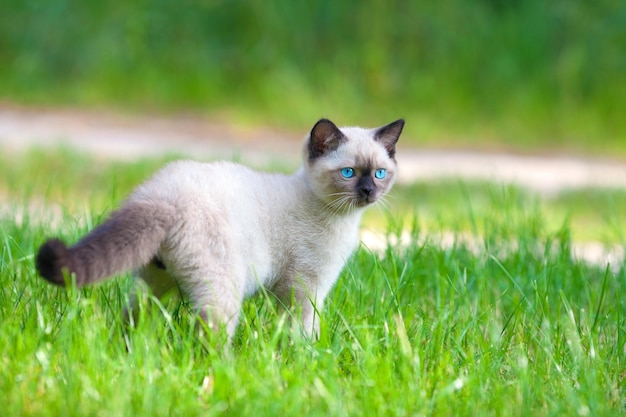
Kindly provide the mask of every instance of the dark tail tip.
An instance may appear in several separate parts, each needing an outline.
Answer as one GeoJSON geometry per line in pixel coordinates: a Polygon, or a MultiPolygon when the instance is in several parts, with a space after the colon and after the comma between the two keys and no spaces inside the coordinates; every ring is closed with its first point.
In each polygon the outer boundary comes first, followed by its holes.
{"type": "Polygon", "coordinates": [[[65,286],[66,284],[63,272],[65,268],[69,273],[69,251],[64,243],[58,239],[50,239],[43,244],[40,248],[36,260],[36,267],[42,277],[51,283],[61,286],[65,286]]]}

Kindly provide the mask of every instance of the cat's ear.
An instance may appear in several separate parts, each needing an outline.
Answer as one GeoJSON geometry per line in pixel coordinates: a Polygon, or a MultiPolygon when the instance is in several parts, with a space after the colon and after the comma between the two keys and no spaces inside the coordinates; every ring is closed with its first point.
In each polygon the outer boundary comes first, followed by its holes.
{"type": "Polygon", "coordinates": [[[320,119],[313,127],[311,131],[308,145],[309,155],[309,159],[315,159],[337,149],[341,143],[347,139],[337,126],[334,123],[327,119],[320,119]]]}
{"type": "Polygon", "coordinates": [[[384,146],[387,151],[390,158],[394,159],[396,150],[396,144],[399,138],[404,126],[405,122],[402,118],[396,121],[384,126],[377,129],[374,135],[374,139],[379,142],[384,146]]]}

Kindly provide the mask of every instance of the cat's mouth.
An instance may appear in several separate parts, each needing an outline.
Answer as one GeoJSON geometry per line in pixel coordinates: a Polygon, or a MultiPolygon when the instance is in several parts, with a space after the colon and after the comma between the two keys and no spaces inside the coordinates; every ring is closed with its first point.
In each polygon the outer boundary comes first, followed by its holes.
{"type": "Polygon", "coordinates": [[[356,209],[361,209],[373,204],[378,200],[377,196],[375,195],[347,194],[340,198],[333,199],[328,202],[329,206],[333,211],[338,212],[349,212],[356,209]]]}
{"type": "Polygon", "coordinates": [[[364,207],[372,204],[376,202],[377,198],[375,194],[371,194],[363,195],[365,194],[360,194],[355,198],[356,204],[359,207],[364,207]]]}

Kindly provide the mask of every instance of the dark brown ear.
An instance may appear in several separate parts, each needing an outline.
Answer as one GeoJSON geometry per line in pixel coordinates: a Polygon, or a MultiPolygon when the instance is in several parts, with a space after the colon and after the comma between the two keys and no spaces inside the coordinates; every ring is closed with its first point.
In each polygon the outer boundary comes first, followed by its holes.
{"type": "Polygon", "coordinates": [[[384,146],[387,151],[390,158],[394,159],[396,151],[396,144],[399,138],[404,126],[405,122],[402,118],[398,120],[380,128],[375,132],[374,139],[379,142],[384,146]]]}
{"type": "Polygon", "coordinates": [[[327,119],[320,119],[314,126],[311,131],[308,146],[310,160],[317,158],[337,149],[341,143],[347,139],[345,136],[334,123],[327,119]]]}

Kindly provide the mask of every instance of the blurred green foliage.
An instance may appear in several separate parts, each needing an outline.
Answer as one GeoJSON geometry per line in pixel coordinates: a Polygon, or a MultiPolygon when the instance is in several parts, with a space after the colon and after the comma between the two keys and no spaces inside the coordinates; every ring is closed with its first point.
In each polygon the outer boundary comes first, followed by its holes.
{"type": "Polygon", "coordinates": [[[4,0],[0,6],[0,96],[9,102],[99,106],[120,106],[128,109],[218,111],[249,121],[301,126],[320,116],[333,117],[341,123],[379,124],[400,116],[409,119],[410,138],[432,144],[458,144],[460,140],[474,140],[487,145],[523,147],[540,145],[551,148],[621,150],[626,155],[626,6],[624,0],[434,0],[412,1],[368,0],[363,1],[213,0],[112,0],[90,1],[62,0],[4,0]]]}

